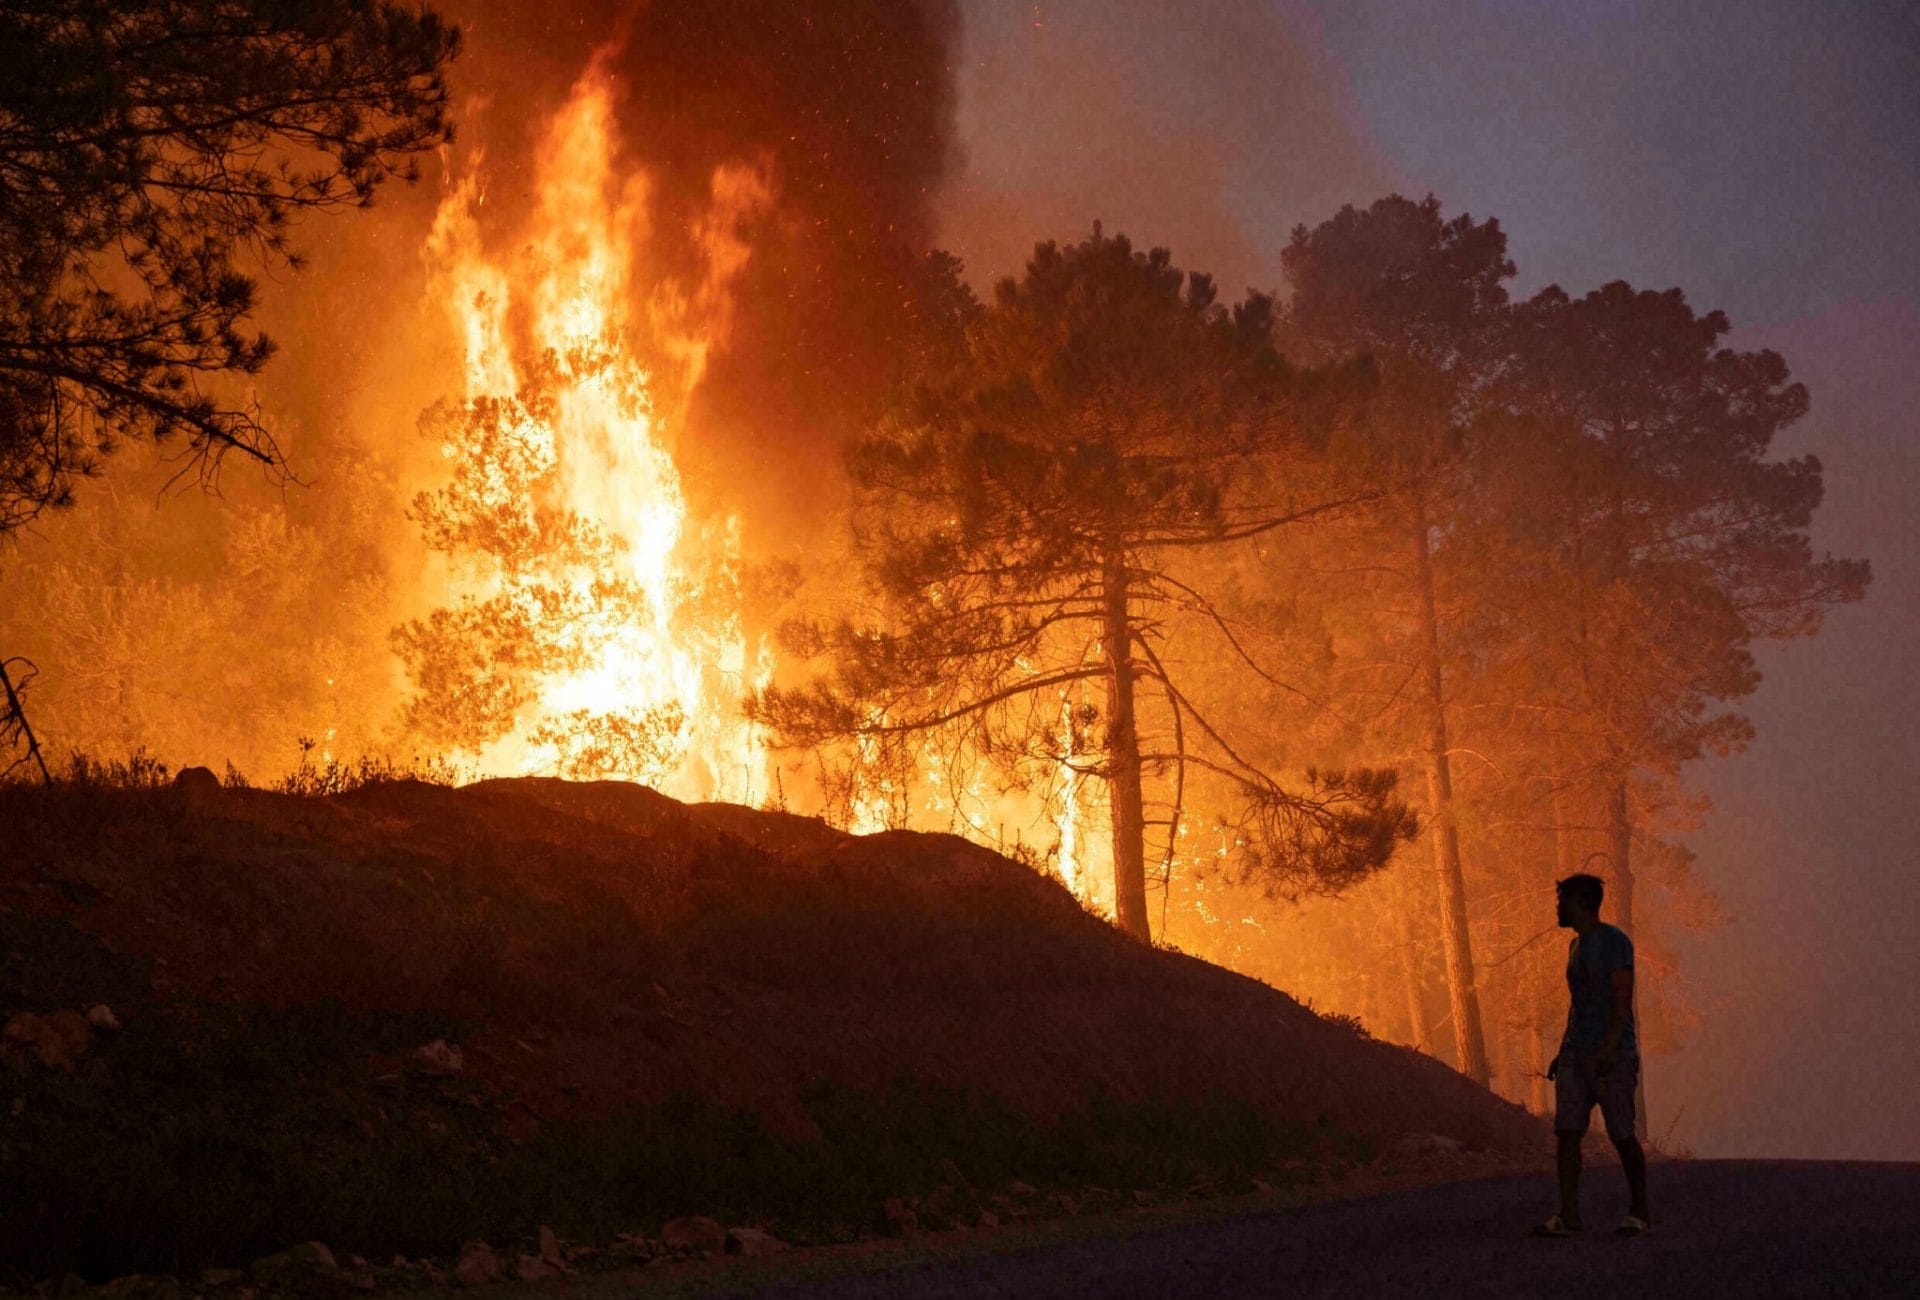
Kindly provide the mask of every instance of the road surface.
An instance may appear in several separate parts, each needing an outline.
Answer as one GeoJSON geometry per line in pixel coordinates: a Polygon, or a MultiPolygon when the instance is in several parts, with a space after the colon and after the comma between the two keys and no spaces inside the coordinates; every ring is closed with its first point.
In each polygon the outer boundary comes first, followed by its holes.
{"type": "Polygon", "coordinates": [[[1681,1161],[1653,1165],[1649,1182],[1655,1229],[1639,1239],[1614,1237],[1626,1193],[1617,1167],[1589,1168],[1583,1191],[1587,1233],[1574,1240],[1535,1239],[1525,1230],[1554,1209],[1553,1183],[1545,1175],[1480,1181],[1154,1232],[1125,1240],[1081,1241],[995,1258],[779,1287],[759,1294],[791,1300],[852,1300],[869,1297],[1156,1297],[1468,1295],[1494,1297],[1789,1296],[1890,1296],[1920,1300],[1920,1164],[1780,1161],[1681,1161]]]}

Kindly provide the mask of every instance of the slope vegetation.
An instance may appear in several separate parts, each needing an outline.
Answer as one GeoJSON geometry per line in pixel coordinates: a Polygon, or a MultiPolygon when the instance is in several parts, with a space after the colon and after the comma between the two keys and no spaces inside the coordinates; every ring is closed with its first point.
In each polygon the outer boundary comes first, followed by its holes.
{"type": "MultiPolygon", "coordinates": [[[[27,1016],[0,1069],[32,1113],[81,1114],[58,1088],[77,1088],[150,1134],[139,1107],[163,1108],[168,1072],[114,1063],[151,1024],[225,1026],[219,1049],[152,1040],[155,1057],[221,1059],[221,1079],[285,1065],[309,1128],[338,1122],[345,1147],[415,1117],[432,1132],[501,1150],[676,1105],[754,1118],[770,1143],[820,1138],[823,1089],[880,1100],[906,1082],[942,1099],[950,1128],[978,1103],[1009,1124],[1052,1125],[1089,1114],[1174,1116],[1219,1107],[1350,1152],[1385,1149],[1401,1134],[1438,1134],[1478,1151],[1524,1153],[1540,1146],[1537,1122],[1434,1061],[1327,1021],[1272,988],[1178,953],[1145,949],[1083,911],[1057,883],[956,837],[903,832],[852,838],[810,819],[725,805],[683,805],[636,785],[503,779],[457,789],[402,780],[322,799],[216,786],[210,778],[151,789],[0,789],[0,916],[9,940],[0,969],[0,1018],[27,1016]],[[28,1031],[98,1004],[126,1025],[68,1061],[28,1031]],[[458,1079],[460,1097],[422,1089],[420,1075],[458,1079]],[[403,1105],[361,1086],[413,1087],[403,1105]],[[306,1059],[324,1037],[328,1062],[306,1059]]],[[[138,1251],[113,1265],[177,1266],[237,1249],[210,1226],[203,1248],[138,1251]]],[[[409,1240],[486,1220],[478,1190],[409,1240]]],[[[282,1217],[248,1229],[262,1246],[280,1245],[306,1225],[282,1217]]],[[[20,1176],[80,1178],[69,1159],[49,1157],[20,1176]]],[[[664,1191],[634,1211],[688,1212],[664,1191]]],[[[860,1104],[841,1101],[834,1125],[859,1127],[860,1104]]],[[[1009,1137],[993,1174],[1019,1172],[1009,1137]]],[[[941,1156],[950,1183],[972,1172],[941,1156]]],[[[264,1084],[234,1092],[258,1108],[264,1084]]],[[[727,1195],[717,1174],[702,1194],[727,1195]]],[[[548,1212],[529,1200],[513,1216],[548,1212]]]]}

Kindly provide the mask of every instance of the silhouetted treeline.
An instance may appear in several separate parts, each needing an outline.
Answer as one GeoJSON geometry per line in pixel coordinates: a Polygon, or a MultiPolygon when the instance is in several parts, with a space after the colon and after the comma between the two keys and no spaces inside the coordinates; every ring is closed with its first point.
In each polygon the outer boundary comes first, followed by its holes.
{"type": "Polygon", "coordinates": [[[1366,923],[1345,942],[1298,958],[1349,966],[1340,997],[1423,1046],[1439,1035],[1464,1072],[1521,1093],[1555,1013],[1557,944],[1539,943],[1556,875],[1597,867],[1610,880],[1609,918],[1637,932],[1710,915],[1679,850],[1659,837],[1700,811],[1681,774],[1689,759],[1735,751],[1752,735],[1736,706],[1757,684],[1754,643],[1815,634],[1828,607],[1863,596],[1868,565],[1814,554],[1807,533],[1822,487],[1816,458],[1769,459],[1772,441],[1808,409],[1780,356],[1725,347],[1726,317],[1617,282],[1577,298],[1556,287],[1514,303],[1502,229],[1396,195],[1296,232],[1284,256],[1285,293],[1221,305],[1210,280],[1102,232],[1067,248],[1041,244],[1023,274],[955,310],[889,415],[854,443],[854,546],[868,573],[864,616],[796,626],[789,648],[820,659],[823,676],[760,695],[754,707],[787,741],[817,748],[842,738],[843,793],[883,786],[911,823],[930,769],[1033,793],[1062,827],[1086,782],[1102,789],[1117,920],[1143,937],[1159,891],[1157,935],[1287,978],[1290,920],[1274,911],[1257,941],[1244,885],[1276,897],[1352,892],[1366,923]],[[1408,831],[1405,799],[1419,814],[1421,844],[1394,851],[1408,831]]]}

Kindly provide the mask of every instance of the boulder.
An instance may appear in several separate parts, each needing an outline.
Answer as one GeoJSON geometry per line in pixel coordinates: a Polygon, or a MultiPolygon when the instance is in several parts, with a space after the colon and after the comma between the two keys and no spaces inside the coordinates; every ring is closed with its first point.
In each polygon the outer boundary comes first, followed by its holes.
{"type": "Polygon", "coordinates": [[[182,794],[191,798],[219,794],[221,786],[218,776],[205,766],[193,766],[181,770],[175,777],[173,783],[174,788],[182,794]]]}
{"type": "Polygon", "coordinates": [[[513,1275],[522,1282],[537,1282],[562,1275],[560,1269],[539,1256],[522,1254],[517,1259],[513,1275]]]}
{"type": "Polygon", "coordinates": [[[490,1246],[484,1241],[475,1240],[467,1243],[463,1246],[453,1272],[453,1280],[459,1285],[471,1287],[487,1286],[497,1280],[501,1271],[501,1262],[490,1246]]]}
{"type": "Polygon", "coordinates": [[[317,1241],[308,1241],[255,1260],[249,1270],[255,1283],[269,1292],[284,1292],[297,1289],[296,1282],[301,1278],[332,1275],[338,1269],[335,1257],[326,1245],[317,1241]]]}
{"type": "Polygon", "coordinates": [[[735,1227],[728,1230],[726,1236],[726,1252],[747,1257],[762,1257],[781,1253],[790,1249],[789,1245],[762,1229],[751,1227],[735,1227]]]}
{"type": "Polygon", "coordinates": [[[662,1228],[661,1239],[669,1251],[717,1256],[725,1250],[727,1232],[719,1222],[704,1216],[687,1216],[668,1221],[662,1228]]]}
{"type": "Polygon", "coordinates": [[[70,1059],[76,1059],[86,1053],[92,1041],[92,1028],[86,1017],[74,1010],[62,1008],[51,1013],[46,1017],[46,1023],[59,1041],[61,1051],[70,1059]]]}
{"type": "Polygon", "coordinates": [[[538,1231],[539,1258],[556,1268],[564,1267],[565,1260],[557,1235],[549,1226],[541,1225],[538,1231]]]}
{"type": "Polygon", "coordinates": [[[100,1288],[96,1294],[127,1300],[192,1300],[192,1293],[177,1279],[163,1275],[130,1274],[113,1279],[100,1288]]]}
{"type": "Polygon", "coordinates": [[[104,1004],[94,1004],[86,1013],[85,1018],[88,1024],[97,1029],[110,1033],[119,1031],[121,1026],[115,1014],[110,1007],[104,1004]]]}
{"type": "Polygon", "coordinates": [[[409,1063],[424,1074],[439,1076],[455,1075],[462,1071],[464,1063],[461,1049],[456,1045],[449,1044],[443,1039],[436,1039],[413,1050],[408,1057],[409,1063]]]}
{"type": "Polygon", "coordinates": [[[76,1012],[61,1009],[44,1016],[31,1012],[19,1012],[9,1017],[0,1033],[0,1040],[30,1052],[44,1066],[71,1070],[76,1059],[84,1054],[90,1042],[91,1030],[85,1019],[76,1012]]]}
{"type": "Polygon", "coordinates": [[[1415,1157],[1450,1156],[1464,1152],[1466,1143],[1457,1138],[1434,1133],[1406,1133],[1395,1139],[1390,1148],[1393,1154],[1403,1157],[1415,1157]]]}

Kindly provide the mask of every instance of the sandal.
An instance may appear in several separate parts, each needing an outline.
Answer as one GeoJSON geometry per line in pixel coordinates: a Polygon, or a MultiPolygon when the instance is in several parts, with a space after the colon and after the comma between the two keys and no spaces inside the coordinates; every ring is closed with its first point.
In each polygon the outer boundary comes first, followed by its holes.
{"type": "Polygon", "coordinates": [[[1650,1226],[1649,1222],[1629,1213],[1615,1230],[1615,1235],[1623,1237],[1636,1236],[1648,1231],[1650,1226]]]}
{"type": "Polygon", "coordinates": [[[1544,1222],[1534,1226],[1531,1233],[1535,1236],[1561,1238],[1579,1235],[1584,1229],[1577,1223],[1569,1224],[1559,1215],[1554,1215],[1544,1222]]]}

